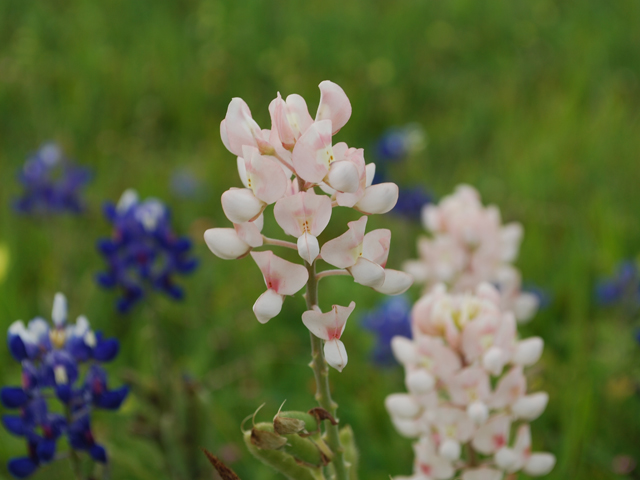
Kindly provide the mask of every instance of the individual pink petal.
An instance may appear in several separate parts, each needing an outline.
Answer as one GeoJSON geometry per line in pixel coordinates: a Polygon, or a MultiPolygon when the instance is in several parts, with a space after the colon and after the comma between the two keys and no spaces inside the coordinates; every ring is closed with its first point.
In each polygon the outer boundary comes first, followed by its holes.
{"type": "Polygon", "coordinates": [[[316,183],[321,183],[329,170],[330,165],[335,159],[331,141],[331,123],[328,119],[322,121],[313,123],[298,140],[293,150],[292,160],[296,173],[307,182],[316,183]]]}
{"type": "Polygon", "coordinates": [[[354,208],[359,211],[366,214],[381,214],[386,213],[393,209],[397,202],[399,192],[396,184],[389,182],[373,185],[365,189],[364,196],[355,204],[354,208]]]}
{"type": "Polygon", "coordinates": [[[267,204],[271,204],[283,197],[289,185],[288,180],[282,168],[278,162],[268,157],[260,155],[257,148],[244,146],[243,151],[247,176],[247,185],[254,193],[256,197],[267,204]]]}
{"type": "Polygon", "coordinates": [[[248,145],[258,147],[258,142],[255,138],[262,138],[260,127],[253,119],[248,105],[240,98],[233,98],[228,107],[224,122],[221,126],[221,136],[224,144],[234,155],[242,156],[242,145],[248,145]],[[222,131],[226,129],[226,137],[222,131]]]}
{"type": "Polygon", "coordinates": [[[287,119],[293,130],[296,138],[299,138],[314,122],[308,111],[307,104],[303,97],[297,94],[292,94],[287,96],[286,100],[287,112],[287,119]]]}
{"type": "Polygon", "coordinates": [[[313,310],[309,310],[303,313],[302,320],[305,326],[316,336],[326,341],[340,338],[345,327],[348,318],[355,307],[355,302],[351,302],[349,306],[345,307],[334,304],[330,312],[323,313],[313,310]]]}
{"type": "Polygon", "coordinates": [[[334,152],[336,155],[336,159],[343,159],[351,163],[356,167],[358,174],[358,188],[354,193],[340,192],[341,191],[336,192],[336,201],[338,205],[351,208],[364,196],[367,185],[367,171],[364,158],[364,150],[362,149],[349,148],[343,143],[339,143],[334,146],[334,152]],[[346,149],[343,154],[339,153],[343,150],[338,150],[339,145],[344,149],[346,149]]]}
{"type": "Polygon", "coordinates": [[[255,315],[259,322],[264,324],[279,314],[282,308],[284,297],[272,289],[269,289],[259,297],[254,304],[253,309],[255,315]]]}
{"type": "Polygon", "coordinates": [[[310,264],[316,259],[319,254],[320,250],[319,244],[317,238],[309,233],[305,233],[299,237],[297,242],[298,252],[301,258],[310,264]]]}
{"type": "Polygon", "coordinates": [[[422,436],[419,442],[414,444],[415,459],[414,474],[413,480],[444,480],[452,478],[455,472],[454,467],[450,461],[436,454],[433,440],[428,436],[422,436]]]}
{"type": "Polygon", "coordinates": [[[473,447],[479,452],[486,455],[491,455],[508,444],[509,432],[511,425],[511,421],[508,415],[504,414],[499,414],[489,419],[487,423],[479,428],[473,437],[472,442],[473,447]]]}
{"type": "Polygon", "coordinates": [[[434,413],[434,424],[442,439],[449,438],[463,442],[467,442],[472,437],[475,427],[471,419],[467,416],[465,411],[451,407],[440,407],[434,413]]]}
{"type": "Polygon", "coordinates": [[[375,263],[362,257],[360,257],[353,266],[347,268],[353,277],[356,283],[376,289],[382,288],[385,281],[385,270],[375,263]]]}
{"type": "Polygon", "coordinates": [[[229,141],[227,132],[226,121],[224,118],[221,122],[220,127],[220,133],[223,144],[227,150],[231,151],[231,147],[229,141]]]}
{"type": "Polygon", "coordinates": [[[384,283],[379,287],[374,287],[375,290],[386,295],[399,295],[407,291],[413,283],[413,277],[405,272],[391,269],[384,269],[384,283]]]}
{"type": "Polygon", "coordinates": [[[336,84],[330,81],[322,81],[319,86],[321,93],[320,104],[315,118],[316,122],[324,120],[331,120],[333,127],[332,134],[336,133],[346,124],[350,117],[352,110],[350,102],[343,89],[336,84]]]}
{"type": "Polygon", "coordinates": [[[341,372],[348,362],[348,356],[344,345],[342,341],[338,339],[333,339],[326,342],[325,341],[324,350],[325,359],[330,366],[341,372]]]}
{"type": "Polygon", "coordinates": [[[255,248],[262,246],[264,242],[261,232],[263,227],[264,221],[263,215],[260,215],[255,221],[238,224],[234,224],[235,231],[240,239],[252,247],[255,248]]]}
{"type": "Polygon", "coordinates": [[[250,189],[244,188],[232,188],[222,194],[221,199],[222,207],[225,214],[230,221],[237,224],[252,221],[260,215],[266,206],[266,204],[257,198],[250,189]]]}
{"type": "Polygon", "coordinates": [[[308,280],[308,271],[304,266],[289,262],[277,256],[270,251],[262,252],[251,252],[251,255],[261,271],[268,289],[271,289],[281,295],[292,295],[299,291],[305,285],[308,280]]]}
{"type": "Polygon", "coordinates": [[[491,407],[498,409],[503,408],[514,403],[521,397],[525,395],[526,391],[526,380],[522,371],[522,367],[515,366],[503,377],[499,381],[492,397],[490,404],[491,407]]]}
{"type": "Polygon", "coordinates": [[[467,367],[456,374],[448,381],[447,385],[451,400],[455,404],[459,406],[466,406],[473,402],[486,400],[490,394],[490,386],[489,377],[484,369],[477,367],[467,367]]]}
{"type": "Polygon", "coordinates": [[[391,235],[391,231],[387,229],[377,229],[367,233],[364,237],[362,256],[367,259],[383,267],[386,265],[389,253],[391,235]]]}
{"type": "Polygon", "coordinates": [[[204,236],[204,240],[211,251],[217,256],[223,259],[236,259],[246,254],[251,250],[251,246],[242,240],[234,229],[230,228],[213,228],[205,231],[204,236]]]}
{"type": "Polygon", "coordinates": [[[313,189],[293,195],[284,197],[277,201],[274,207],[274,213],[276,220],[280,226],[288,234],[297,237],[299,237],[306,232],[316,236],[320,234],[326,227],[330,219],[332,211],[331,202],[330,198],[324,195],[316,195],[313,189]]]}
{"type": "Polygon", "coordinates": [[[376,167],[375,163],[370,163],[366,165],[365,170],[366,174],[365,179],[365,188],[366,188],[372,185],[373,180],[375,176],[376,167]]]}
{"type": "Polygon", "coordinates": [[[321,253],[323,260],[332,265],[338,268],[346,268],[354,265],[362,253],[362,244],[364,240],[367,218],[368,217],[364,216],[359,219],[348,223],[348,231],[336,238],[327,242],[322,246],[321,253]]]}
{"type": "Polygon", "coordinates": [[[276,99],[275,99],[270,103],[269,108],[272,124],[272,125],[276,127],[281,142],[284,148],[288,149],[292,149],[295,144],[296,138],[289,122],[286,117],[286,104],[278,91],[276,99]]]}
{"type": "Polygon", "coordinates": [[[394,336],[391,341],[391,346],[394,356],[398,361],[400,363],[406,366],[413,365],[417,363],[419,359],[416,347],[413,341],[405,337],[399,336],[394,336]]]}
{"type": "Polygon", "coordinates": [[[446,381],[462,368],[462,363],[458,354],[448,347],[443,344],[439,339],[428,336],[420,336],[415,342],[419,363],[432,372],[439,378],[446,381]]]}

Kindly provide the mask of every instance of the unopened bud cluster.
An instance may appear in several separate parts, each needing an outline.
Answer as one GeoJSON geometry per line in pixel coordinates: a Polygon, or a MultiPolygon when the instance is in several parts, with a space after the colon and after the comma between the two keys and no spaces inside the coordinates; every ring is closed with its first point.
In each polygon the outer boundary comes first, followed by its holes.
{"type": "Polygon", "coordinates": [[[462,293],[473,289],[484,281],[497,286],[500,292],[502,307],[512,311],[519,322],[527,321],[535,315],[539,302],[535,295],[521,291],[521,274],[512,264],[517,258],[523,234],[522,226],[518,223],[502,224],[500,212],[496,206],[483,206],[478,192],[471,186],[459,185],[453,194],[443,198],[438,205],[429,204],[424,207],[422,213],[422,224],[431,234],[431,238],[423,237],[418,240],[419,259],[406,262],[404,268],[420,283],[424,283],[426,293],[437,283],[445,283],[452,292],[462,293]]]}
{"type": "Polygon", "coordinates": [[[414,476],[395,479],[413,480],[461,478],[465,480],[500,480],[504,474],[522,471],[533,476],[546,475],[555,465],[555,457],[548,453],[532,453],[529,422],[541,415],[549,401],[546,392],[527,394],[527,381],[522,369],[537,362],[543,350],[543,340],[537,336],[521,340],[517,339],[517,325],[513,312],[502,310],[500,293],[491,284],[483,283],[469,294],[448,294],[444,285],[438,285],[415,304],[412,311],[413,340],[394,336],[392,346],[395,357],[405,367],[407,393],[392,394],[385,399],[387,409],[397,430],[404,436],[419,439],[414,445],[415,455],[414,476]]]}
{"type": "MultiPolygon", "coordinates": [[[[315,273],[315,262],[320,259],[338,269],[327,274],[351,275],[356,282],[390,295],[403,293],[412,283],[411,275],[385,268],[389,251],[391,232],[383,228],[366,233],[367,215],[386,213],[395,206],[398,196],[398,187],[392,183],[372,184],[376,165],[365,163],[363,150],[349,147],[344,143],[333,143],[332,138],[347,122],[351,114],[351,105],[344,91],[336,84],[325,80],[320,84],[321,98],[315,119],[310,116],[305,100],[299,95],[290,95],[284,100],[279,95],[270,103],[271,130],[262,130],[254,120],[246,103],[241,98],[233,98],[221,126],[222,141],[229,151],[237,156],[237,165],[242,188],[232,188],[221,195],[222,209],[234,228],[214,228],[205,232],[205,241],[213,253],[224,259],[241,258],[250,253],[263,275],[267,289],[255,302],[253,310],[259,322],[265,323],[280,313],[285,298],[301,290],[315,273]],[[335,207],[352,208],[364,214],[360,219],[349,223],[347,232],[320,245],[318,237],[328,225],[335,207]],[[275,220],[285,234],[296,239],[296,243],[266,238],[262,234],[265,208],[273,203],[275,220]],[[295,249],[304,263],[292,263],[268,251],[255,250],[266,245],[278,245],[295,249]]],[[[323,313],[316,304],[302,315],[303,322],[311,332],[325,341],[325,354],[327,362],[340,371],[347,363],[346,350],[340,338],[349,315],[356,306],[353,301],[349,306],[333,306],[331,311],[323,313]]]]}

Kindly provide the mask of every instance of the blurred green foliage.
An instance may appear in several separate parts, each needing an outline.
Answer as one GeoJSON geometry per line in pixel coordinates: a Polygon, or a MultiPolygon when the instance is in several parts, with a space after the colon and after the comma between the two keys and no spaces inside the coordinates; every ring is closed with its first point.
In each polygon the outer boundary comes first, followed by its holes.
{"type": "MultiPolygon", "coordinates": [[[[229,460],[243,480],[264,480],[276,477],[244,452],[239,426],[242,419],[265,401],[264,420],[287,398],[288,409],[305,409],[314,405],[307,332],[299,320],[304,305],[300,296],[287,301],[282,315],[263,326],[252,317],[251,306],[264,284],[250,258],[229,263],[213,257],[199,239],[205,227],[227,224],[218,201],[222,191],[238,184],[234,158],[219,142],[219,123],[232,96],[244,97],[263,129],[269,127],[267,105],[277,92],[302,94],[315,110],[318,82],[329,78],[343,87],[351,99],[354,114],[338,139],[366,149],[386,127],[416,121],[424,126],[430,139],[427,151],[394,172],[399,183],[424,183],[442,197],[463,181],[477,186],[485,201],[499,205],[505,219],[522,221],[526,234],[519,262],[525,278],[550,290],[554,302],[521,332],[544,336],[547,346],[539,368],[532,372],[531,388],[550,391],[548,411],[532,425],[535,448],[555,452],[559,462],[548,479],[617,479],[610,467],[615,454],[630,454],[640,461],[640,401],[635,391],[640,377],[640,350],[632,338],[633,323],[615,312],[595,308],[592,292],[596,277],[610,273],[618,260],[640,252],[640,27],[640,3],[635,0],[601,2],[593,0],[479,1],[370,0],[289,2],[192,0],[54,0],[35,2],[5,0],[0,3],[0,239],[8,264],[5,279],[0,278],[0,330],[15,321],[49,313],[54,292],[66,292],[72,317],[85,312],[95,326],[122,339],[123,352],[111,369],[115,385],[133,368],[151,380],[153,346],[148,310],[143,306],[124,318],[115,313],[112,294],[99,290],[92,277],[103,265],[95,249],[96,238],[110,234],[99,208],[104,199],[116,200],[126,187],[164,199],[172,206],[176,230],[196,238],[202,267],[186,281],[187,299],[182,304],[154,298],[174,362],[168,374],[179,390],[184,374],[202,385],[191,404],[186,393],[171,399],[185,415],[162,420],[176,457],[190,445],[188,412],[198,409],[199,444],[229,460]],[[69,155],[94,169],[95,179],[88,191],[89,213],[79,218],[21,219],[10,210],[11,198],[20,191],[14,179],[27,153],[50,138],[59,141],[69,155]],[[176,168],[187,169],[204,182],[202,194],[192,200],[172,196],[168,184],[176,168]]],[[[342,421],[352,424],[362,451],[361,479],[381,479],[411,471],[411,442],[394,433],[381,402],[388,393],[404,389],[400,370],[374,367],[367,356],[374,338],[359,327],[357,317],[382,297],[342,277],[323,284],[320,295],[325,305],[353,300],[359,305],[343,337],[351,359],[343,374],[331,373],[342,421]]],[[[95,427],[113,457],[112,479],[170,479],[158,446],[133,428],[145,405],[134,395],[120,414],[98,415],[95,427]]],[[[388,215],[372,219],[373,226],[393,229],[391,267],[415,255],[414,240],[421,228],[388,215]]],[[[19,382],[19,370],[4,347],[0,352],[0,384],[19,382]]],[[[0,463],[24,451],[23,442],[0,432],[0,463]]],[[[65,463],[40,472],[39,479],[71,478],[65,463]]],[[[207,471],[206,459],[191,449],[186,472],[207,471]]],[[[344,214],[328,234],[341,234],[348,219],[344,214]]]]}

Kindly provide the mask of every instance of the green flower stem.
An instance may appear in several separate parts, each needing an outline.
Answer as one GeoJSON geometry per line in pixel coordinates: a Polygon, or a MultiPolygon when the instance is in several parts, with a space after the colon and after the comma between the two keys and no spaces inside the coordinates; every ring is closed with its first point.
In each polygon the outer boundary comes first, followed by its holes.
{"type": "MultiPolygon", "coordinates": [[[[316,385],[316,393],[315,397],[320,407],[325,408],[337,421],[337,403],[332,400],[330,391],[328,365],[324,357],[323,350],[323,344],[321,339],[310,333],[312,353],[312,360],[309,366],[313,369],[316,385]]],[[[327,443],[335,455],[331,463],[335,470],[335,480],[348,480],[349,476],[348,471],[349,469],[344,456],[344,449],[340,443],[339,425],[335,425],[325,422],[326,426],[327,443]]],[[[306,291],[306,302],[308,310],[311,310],[314,305],[318,305],[318,281],[315,271],[315,262],[310,265],[305,262],[309,275],[306,291]]]]}

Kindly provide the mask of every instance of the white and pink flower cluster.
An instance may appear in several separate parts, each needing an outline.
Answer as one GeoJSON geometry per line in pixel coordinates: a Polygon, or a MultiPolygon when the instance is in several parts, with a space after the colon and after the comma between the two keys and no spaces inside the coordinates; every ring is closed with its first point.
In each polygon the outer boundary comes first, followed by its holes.
{"type": "MultiPolygon", "coordinates": [[[[305,100],[299,95],[289,95],[285,100],[279,95],[270,103],[271,130],[263,130],[253,119],[246,103],[240,98],[233,99],[221,124],[221,137],[226,148],[237,157],[237,164],[242,188],[232,188],[222,194],[222,209],[234,228],[214,228],[205,232],[205,241],[213,253],[224,259],[237,259],[250,253],[263,275],[267,289],[255,302],[253,310],[258,320],[265,323],[279,314],[285,297],[301,290],[315,273],[316,261],[320,259],[338,269],[317,273],[317,279],[332,275],[351,275],[356,282],[387,294],[399,294],[407,290],[413,281],[409,274],[385,268],[389,251],[391,232],[383,228],[366,233],[367,215],[386,213],[394,207],[398,197],[398,187],[392,183],[372,184],[376,165],[365,163],[363,150],[349,147],[344,142],[333,144],[333,137],[347,122],[351,114],[351,105],[343,89],[329,80],[319,84],[321,98],[315,118],[310,117],[305,100]],[[350,222],[346,233],[319,246],[318,237],[328,225],[335,207],[352,208],[364,214],[359,220],[350,222]],[[262,235],[265,208],[272,203],[276,222],[286,234],[296,238],[296,243],[268,238],[262,235]],[[279,257],[270,251],[254,251],[268,244],[296,249],[304,263],[294,263],[279,257]]],[[[352,302],[348,307],[334,305],[331,311],[323,314],[316,304],[302,315],[303,323],[317,336],[325,341],[325,353],[328,363],[340,371],[347,362],[347,354],[340,338],[349,315],[356,305],[352,302]]]]}
{"type": "Polygon", "coordinates": [[[532,453],[529,422],[541,415],[549,401],[546,392],[527,394],[527,382],[522,369],[536,363],[543,351],[543,339],[536,337],[518,340],[515,315],[502,309],[500,294],[492,285],[483,282],[470,294],[449,294],[443,284],[436,286],[415,304],[411,314],[413,340],[396,336],[391,342],[394,354],[405,369],[407,393],[392,394],[385,399],[387,409],[397,430],[404,436],[419,439],[414,445],[415,455],[414,475],[410,477],[396,477],[397,480],[423,480],[459,478],[466,480],[501,480],[505,474],[521,471],[534,476],[546,475],[555,465],[555,457],[548,453],[532,453]]]}
{"type": "Polygon", "coordinates": [[[437,283],[444,283],[454,292],[462,293],[473,289],[483,282],[488,282],[497,286],[501,294],[501,306],[514,312],[519,323],[527,321],[535,315],[539,302],[535,295],[521,291],[521,274],[512,264],[517,258],[523,234],[522,226],[518,223],[502,224],[500,212],[496,206],[483,206],[478,192],[471,186],[459,185],[453,194],[443,198],[438,205],[425,205],[422,214],[423,226],[432,234],[431,238],[423,237],[418,240],[419,260],[406,261],[403,269],[413,275],[416,281],[424,284],[426,293],[437,283]]]}

